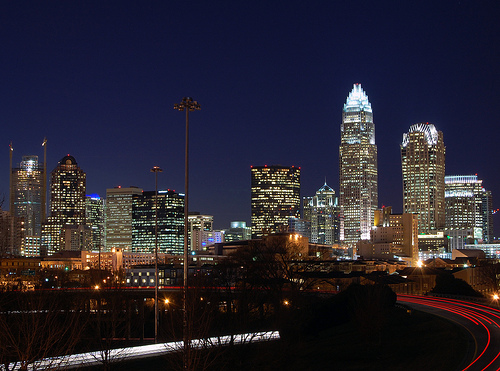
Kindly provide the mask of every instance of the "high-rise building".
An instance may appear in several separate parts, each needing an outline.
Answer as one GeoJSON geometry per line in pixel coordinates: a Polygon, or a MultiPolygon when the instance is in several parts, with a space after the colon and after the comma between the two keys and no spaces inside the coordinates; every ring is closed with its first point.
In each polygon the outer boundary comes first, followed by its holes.
{"type": "Polygon", "coordinates": [[[86,195],[86,215],[87,223],[91,230],[92,248],[94,250],[105,250],[105,216],[104,212],[105,204],[105,200],[101,199],[98,194],[86,195]]]}
{"type": "Polygon", "coordinates": [[[482,198],[482,210],[483,222],[482,226],[483,230],[483,243],[492,243],[494,230],[493,217],[494,211],[492,203],[492,195],[491,191],[484,191],[482,198]]]}
{"type": "Polygon", "coordinates": [[[334,190],[327,185],[325,180],[325,184],[316,192],[315,196],[303,198],[303,219],[310,222],[310,242],[315,243],[332,245],[339,242],[340,230],[340,209],[336,195],[334,190]]]}
{"type": "Polygon", "coordinates": [[[477,175],[465,175],[463,176],[445,176],[445,230],[450,239],[449,244],[449,249],[463,249],[466,243],[472,243],[472,240],[482,240],[483,236],[483,226],[482,201],[484,190],[482,186],[482,180],[478,179],[477,175]]]}
{"type": "MultiPolygon", "coordinates": [[[[50,255],[58,251],[63,250],[72,245],[71,241],[66,241],[65,237],[67,236],[65,229],[74,229],[86,225],[85,199],[86,187],[86,174],[78,165],[73,156],[67,155],[61,159],[58,165],[50,174],[50,197],[49,216],[46,223],[42,224],[42,253],[50,255]]],[[[87,244],[83,243],[79,246],[85,248],[87,244]]],[[[87,240],[86,236],[83,240],[87,240]]]]}
{"type": "Polygon", "coordinates": [[[183,254],[184,242],[184,194],[179,194],[171,190],[159,191],[156,203],[157,215],[155,213],[155,191],[147,191],[133,195],[132,214],[132,252],[145,253],[153,253],[155,250],[156,239],[155,232],[156,218],[157,216],[158,252],[170,254],[183,254]]]}
{"type": "Polygon", "coordinates": [[[349,94],[343,108],[341,131],[341,142],[339,150],[340,184],[339,198],[341,211],[340,234],[340,240],[350,245],[360,240],[368,240],[373,222],[374,212],[378,206],[378,184],[377,147],[375,143],[375,129],[372,108],[367,96],[360,84],[354,84],[353,89],[349,94]]]}
{"type": "Polygon", "coordinates": [[[286,231],[289,217],[299,217],[300,211],[300,168],[293,166],[289,167],[285,166],[252,166],[251,171],[251,206],[252,238],[259,238],[266,234],[286,231]]]}
{"type": "Polygon", "coordinates": [[[427,234],[437,230],[442,230],[445,226],[445,148],[442,132],[437,130],[433,124],[427,123],[421,123],[410,126],[408,133],[403,134],[403,140],[401,146],[401,150],[403,185],[403,213],[414,213],[419,215],[419,233],[427,234]]]}
{"type": "Polygon", "coordinates": [[[45,190],[43,179],[43,167],[38,161],[38,156],[23,156],[19,167],[11,169],[10,212],[15,218],[22,219],[24,223],[24,235],[19,249],[22,256],[40,256],[40,242],[42,218],[42,197],[45,190]]]}
{"type": "Polygon", "coordinates": [[[105,230],[106,240],[106,251],[110,251],[114,248],[119,248],[126,252],[132,251],[132,211],[133,197],[142,194],[143,190],[137,187],[132,187],[124,188],[120,186],[106,190],[106,209],[105,213],[106,217],[106,226],[105,230]]]}
{"type": "Polygon", "coordinates": [[[201,215],[197,212],[190,212],[188,216],[188,234],[189,232],[188,239],[191,252],[192,251],[200,251],[205,250],[206,246],[214,243],[213,226],[213,215],[201,215]]]}

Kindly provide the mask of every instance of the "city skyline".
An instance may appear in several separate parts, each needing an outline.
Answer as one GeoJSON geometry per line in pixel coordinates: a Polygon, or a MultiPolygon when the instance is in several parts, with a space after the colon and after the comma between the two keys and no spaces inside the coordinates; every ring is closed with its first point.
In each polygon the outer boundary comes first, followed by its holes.
{"type": "Polygon", "coordinates": [[[329,185],[338,193],[338,152],[342,107],[353,83],[362,83],[373,107],[378,150],[379,206],[391,204],[396,212],[402,211],[402,181],[399,145],[408,127],[419,122],[431,122],[444,133],[447,148],[446,175],[478,175],[495,199],[500,193],[500,176],[492,166],[498,159],[493,109],[499,98],[497,88],[499,54],[496,41],[499,35],[491,3],[465,4],[456,2],[404,4],[395,7],[384,3],[368,5],[290,2],[285,5],[263,3],[219,5],[192,2],[187,6],[154,2],[142,6],[125,0],[119,5],[97,3],[79,4],[58,2],[47,5],[0,4],[0,29],[4,38],[4,52],[0,64],[5,74],[1,88],[0,118],[4,128],[4,154],[0,160],[0,192],[8,199],[8,145],[12,140],[14,167],[27,155],[43,156],[42,139],[47,136],[47,171],[51,172],[66,153],[74,156],[87,174],[87,194],[97,193],[103,198],[107,188],[137,186],[149,191],[155,188],[149,169],[158,164],[166,171],[158,177],[159,189],[173,189],[183,193],[183,148],[184,116],[172,108],[183,96],[192,96],[203,108],[191,116],[191,165],[190,210],[214,216],[214,229],[227,228],[232,220],[250,221],[250,166],[279,164],[301,166],[301,197],[313,195],[326,179],[329,185]],[[342,16],[356,13],[356,20],[342,16]]]}

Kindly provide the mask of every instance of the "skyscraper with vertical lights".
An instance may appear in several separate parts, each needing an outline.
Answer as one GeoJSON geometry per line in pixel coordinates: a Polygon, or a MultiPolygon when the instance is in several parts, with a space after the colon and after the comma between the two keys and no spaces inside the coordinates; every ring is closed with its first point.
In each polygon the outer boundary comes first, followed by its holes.
{"type": "Polygon", "coordinates": [[[367,95],[360,84],[354,84],[353,88],[349,94],[343,108],[341,131],[341,142],[339,150],[340,185],[339,190],[339,201],[341,213],[340,232],[340,240],[350,245],[360,240],[370,240],[370,231],[373,224],[374,213],[378,206],[378,184],[377,147],[375,143],[375,129],[372,108],[367,95]]]}
{"type": "Polygon", "coordinates": [[[266,234],[286,231],[289,217],[300,217],[300,168],[293,166],[289,167],[285,166],[251,166],[251,208],[252,238],[259,238],[266,234]]]}
{"type": "MultiPolygon", "coordinates": [[[[179,194],[172,190],[165,190],[163,191],[158,191],[157,201],[158,245],[158,252],[170,254],[183,254],[184,240],[184,194],[179,194]]],[[[139,194],[134,194],[132,198],[132,239],[131,252],[152,253],[155,251],[155,191],[146,191],[139,194]]]]}
{"type": "Polygon", "coordinates": [[[483,231],[483,242],[488,243],[492,243],[494,231],[493,216],[496,211],[493,208],[492,201],[493,197],[491,191],[485,190],[482,197],[482,207],[483,225],[482,223],[483,231]]]}
{"type": "Polygon", "coordinates": [[[86,235],[91,233],[86,227],[86,211],[85,206],[86,184],[86,174],[78,165],[73,156],[67,155],[61,159],[58,165],[50,174],[50,199],[49,214],[47,222],[42,225],[42,245],[43,253],[50,255],[58,251],[66,249],[76,250],[77,248],[86,249],[89,247],[87,242],[78,244],[78,241],[89,241],[89,237],[86,235]]]}
{"type": "Polygon", "coordinates": [[[104,215],[105,203],[98,194],[86,195],[86,215],[87,223],[91,230],[92,248],[94,250],[104,251],[105,245],[105,213],[104,215]]]}
{"type": "Polygon", "coordinates": [[[442,132],[437,130],[433,124],[427,123],[419,123],[410,126],[409,131],[403,134],[403,140],[401,146],[402,172],[403,178],[403,207],[404,213],[414,213],[419,215],[419,233],[427,234],[432,231],[441,230],[445,227],[445,148],[442,132]]]}
{"type": "Polygon", "coordinates": [[[21,247],[21,255],[28,256],[39,256],[40,252],[40,242],[42,218],[42,196],[45,189],[43,183],[43,167],[38,161],[38,156],[23,156],[21,162],[18,167],[11,170],[12,183],[10,191],[10,211],[13,216],[22,220],[24,224],[24,234],[21,247]]]}

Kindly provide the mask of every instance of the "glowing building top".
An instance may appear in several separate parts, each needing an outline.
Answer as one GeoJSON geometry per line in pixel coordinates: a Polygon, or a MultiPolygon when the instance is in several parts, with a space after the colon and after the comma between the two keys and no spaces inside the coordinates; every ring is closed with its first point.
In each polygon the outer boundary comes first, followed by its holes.
{"type": "Polygon", "coordinates": [[[437,144],[439,135],[437,130],[433,124],[427,123],[420,123],[410,126],[408,133],[404,133],[403,136],[402,146],[405,147],[409,144],[409,134],[415,132],[419,132],[423,133],[428,146],[432,146],[437,144]]]}
{"type": "Polygon", "coordinates": [[[360,83],[353,85],[353,89],[349,94],[343,109],[344,112],[363,111],[372,113],[372,108],[367,95],[362,88],[360,83]]]}

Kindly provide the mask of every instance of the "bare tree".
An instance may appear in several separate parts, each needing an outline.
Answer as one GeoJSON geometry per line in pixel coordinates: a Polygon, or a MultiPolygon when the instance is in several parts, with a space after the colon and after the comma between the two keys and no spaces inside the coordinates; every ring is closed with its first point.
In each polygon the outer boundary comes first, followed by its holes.
{"type": "MultiPolygon", "coordinates": [[[[30,292],[10,292],[1,294],[0,307],[0,363],[5,371],[15,368],[25,370],[29,368],[35,370],[41,368],[37,361],[49,357],[63,355],[71,353],[78,341],[86,320],[82,309],[83,303],[73,298],[71,302],[60,293],[30,292]]],[[[58,367],[54,363],[53,368],[58,367]]],[[[42,367],[46,368],[47,364],[42,367]]]]}
{"type": "Polygon", "coordinates": [[[483,261],[477,266],[473,269],[477,270],[479,279],[478,285],[481,286],[486,287],[488,291],[493,292],[498,292],[500,287],[500,263],[493,261],[483,261]]]}

